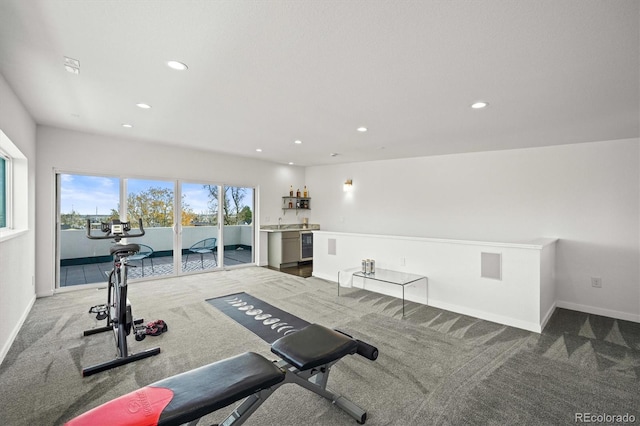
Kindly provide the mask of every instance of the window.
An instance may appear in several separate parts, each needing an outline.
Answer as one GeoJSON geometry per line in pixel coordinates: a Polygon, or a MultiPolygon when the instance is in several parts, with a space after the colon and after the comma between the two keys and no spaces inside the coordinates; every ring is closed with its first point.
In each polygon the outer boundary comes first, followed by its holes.
{"type": "Polygon", "coordinates": [[[5,240],[23,234],[28,228],[28,194],[29,190],[28,183],[28,160],[1,129],[0,132],[0,243],[5,240]]]}
{"type": "Polygon", "coordinates": [[[10,227],[10,219],[9,214],[10,210],[11,192],[11,158],[2,151],[0,151],[0,228],[6,228],[10,227]]]}
{"type": "Polygon", "coordinates": [[[86,175],[56,172],[57,208],[56,255],[58,287],[103,283],[113,258],[109,254],[110,240],[97,241],[86,239],[87,219],[94,225],[120,217],[130,222],[135,229],[139,218],[143,220],[146,235],[131,242],[146,246],[144,251],[149,254],[145,262],[141,258],[129,272],[131,279],[146,279],[164,275],[181,275],[255,263],[255,229],[255,188],[217,185],[213,182],[184,182],[180,180],[141,179],[126,177],[86,175]]]}

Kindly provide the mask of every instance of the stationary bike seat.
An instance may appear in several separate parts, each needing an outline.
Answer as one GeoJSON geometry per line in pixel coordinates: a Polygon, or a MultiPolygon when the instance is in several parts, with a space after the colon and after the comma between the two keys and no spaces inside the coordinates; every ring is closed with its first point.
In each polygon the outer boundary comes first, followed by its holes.
{"type": "Polygon", "coordinates": [[[116,254],[116,255],[128,253],[129,254],[133,254],[139,252],[140,248],[141,247],[137,244],[131,243],[133,244],[117,244],[111,247],[110,250],[110,254],[112,255],[116,254]]]}

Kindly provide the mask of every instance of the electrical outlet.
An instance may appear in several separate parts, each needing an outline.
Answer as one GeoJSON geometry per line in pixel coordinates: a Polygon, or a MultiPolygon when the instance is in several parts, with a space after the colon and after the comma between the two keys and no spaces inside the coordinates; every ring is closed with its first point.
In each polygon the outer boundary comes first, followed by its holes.
{"type": "Polygon", "coordinates": [[[597,288],[601,288],[602,286],[602,278],[598,277],[591,277],[591,281],[592,287],[597,288]]]}

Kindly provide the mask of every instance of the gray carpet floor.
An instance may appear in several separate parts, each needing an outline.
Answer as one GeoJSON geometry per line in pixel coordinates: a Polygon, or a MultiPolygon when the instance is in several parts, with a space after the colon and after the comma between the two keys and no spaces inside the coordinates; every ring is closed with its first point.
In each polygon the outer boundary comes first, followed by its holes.
{"type": "MultiPolygon", "coordinates": [[[[95,406],[163,378],[247,351],[254,351],[274,359],[267,343],[207,303],[205,299],[243,291],[309,322],[339,328],[378,347],[381,355],[375,363],[358,356],[348,356],[333,368],[328,386],[368,410],[368,425],[544,425],[575,424],[576,413],[631,415],[640,423],[640,324],[558,309],[541,335],[409,302],[405,319],[401,318],[401,300],[353,288],[337,296],[335,284],[315,278],[301,278],[260,267],[239,269],[131,284],[129,293],[135,316],[150,320],[163,319],[170,325],[168,333],[139,342],[129,339],[132,352],[159,345],[162,354],[82,379],[81,368],[114,358],[115,347],[110,333],[81,337],[84,330],[101,325],[87,310],[91,305],[103,303],[106,290],[81,290],[38,299],[0,368],[0,425],[58,425],[95,406]]],[[[288,385],[281,387],[245,424],[250,425],[350,425],[356,422],[326,400],[299,387],[288,385]]],[[[211,424],[222,420],[232,407],[207,416],[200,424],[211,424]]]]}

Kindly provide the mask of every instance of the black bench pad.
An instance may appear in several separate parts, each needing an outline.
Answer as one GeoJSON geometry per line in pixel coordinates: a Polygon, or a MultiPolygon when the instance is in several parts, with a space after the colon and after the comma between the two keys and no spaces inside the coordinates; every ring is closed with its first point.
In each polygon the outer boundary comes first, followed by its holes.
{"type": "Polygon", "coordinates": [[[204,366],[154,383],[148,386],[172,389],[174,397],[161,414],[158,424],[163,425],[182,424],[201,417],[251,395],[259,391],[270,387],[283,381],[286,373],[271,362],[262,356],[252,352],[242,354],[204,366]]]}
{"type": "Polygon", "coordinates": [[[116,425],[120,426],[161,425],[180,425],[199,418],[209,413],[224,407],[283,381],[286,373],[264,357],[255,353],[248,352],[243,354],[207,365],[151,384],[101,405],[69,421],[66,426],[87,426],[116,425]]]}
{"type": "Polygon", "coordinates": [[[271,351],[279,356],[300,370],[303,371],[335,361],[347,355],[354,354],[357,352],[358,345],[357,341],[343,334],[317,324],[311,324],[301,330],[283,337],[277,340],[272,344],[271,351]]]}

